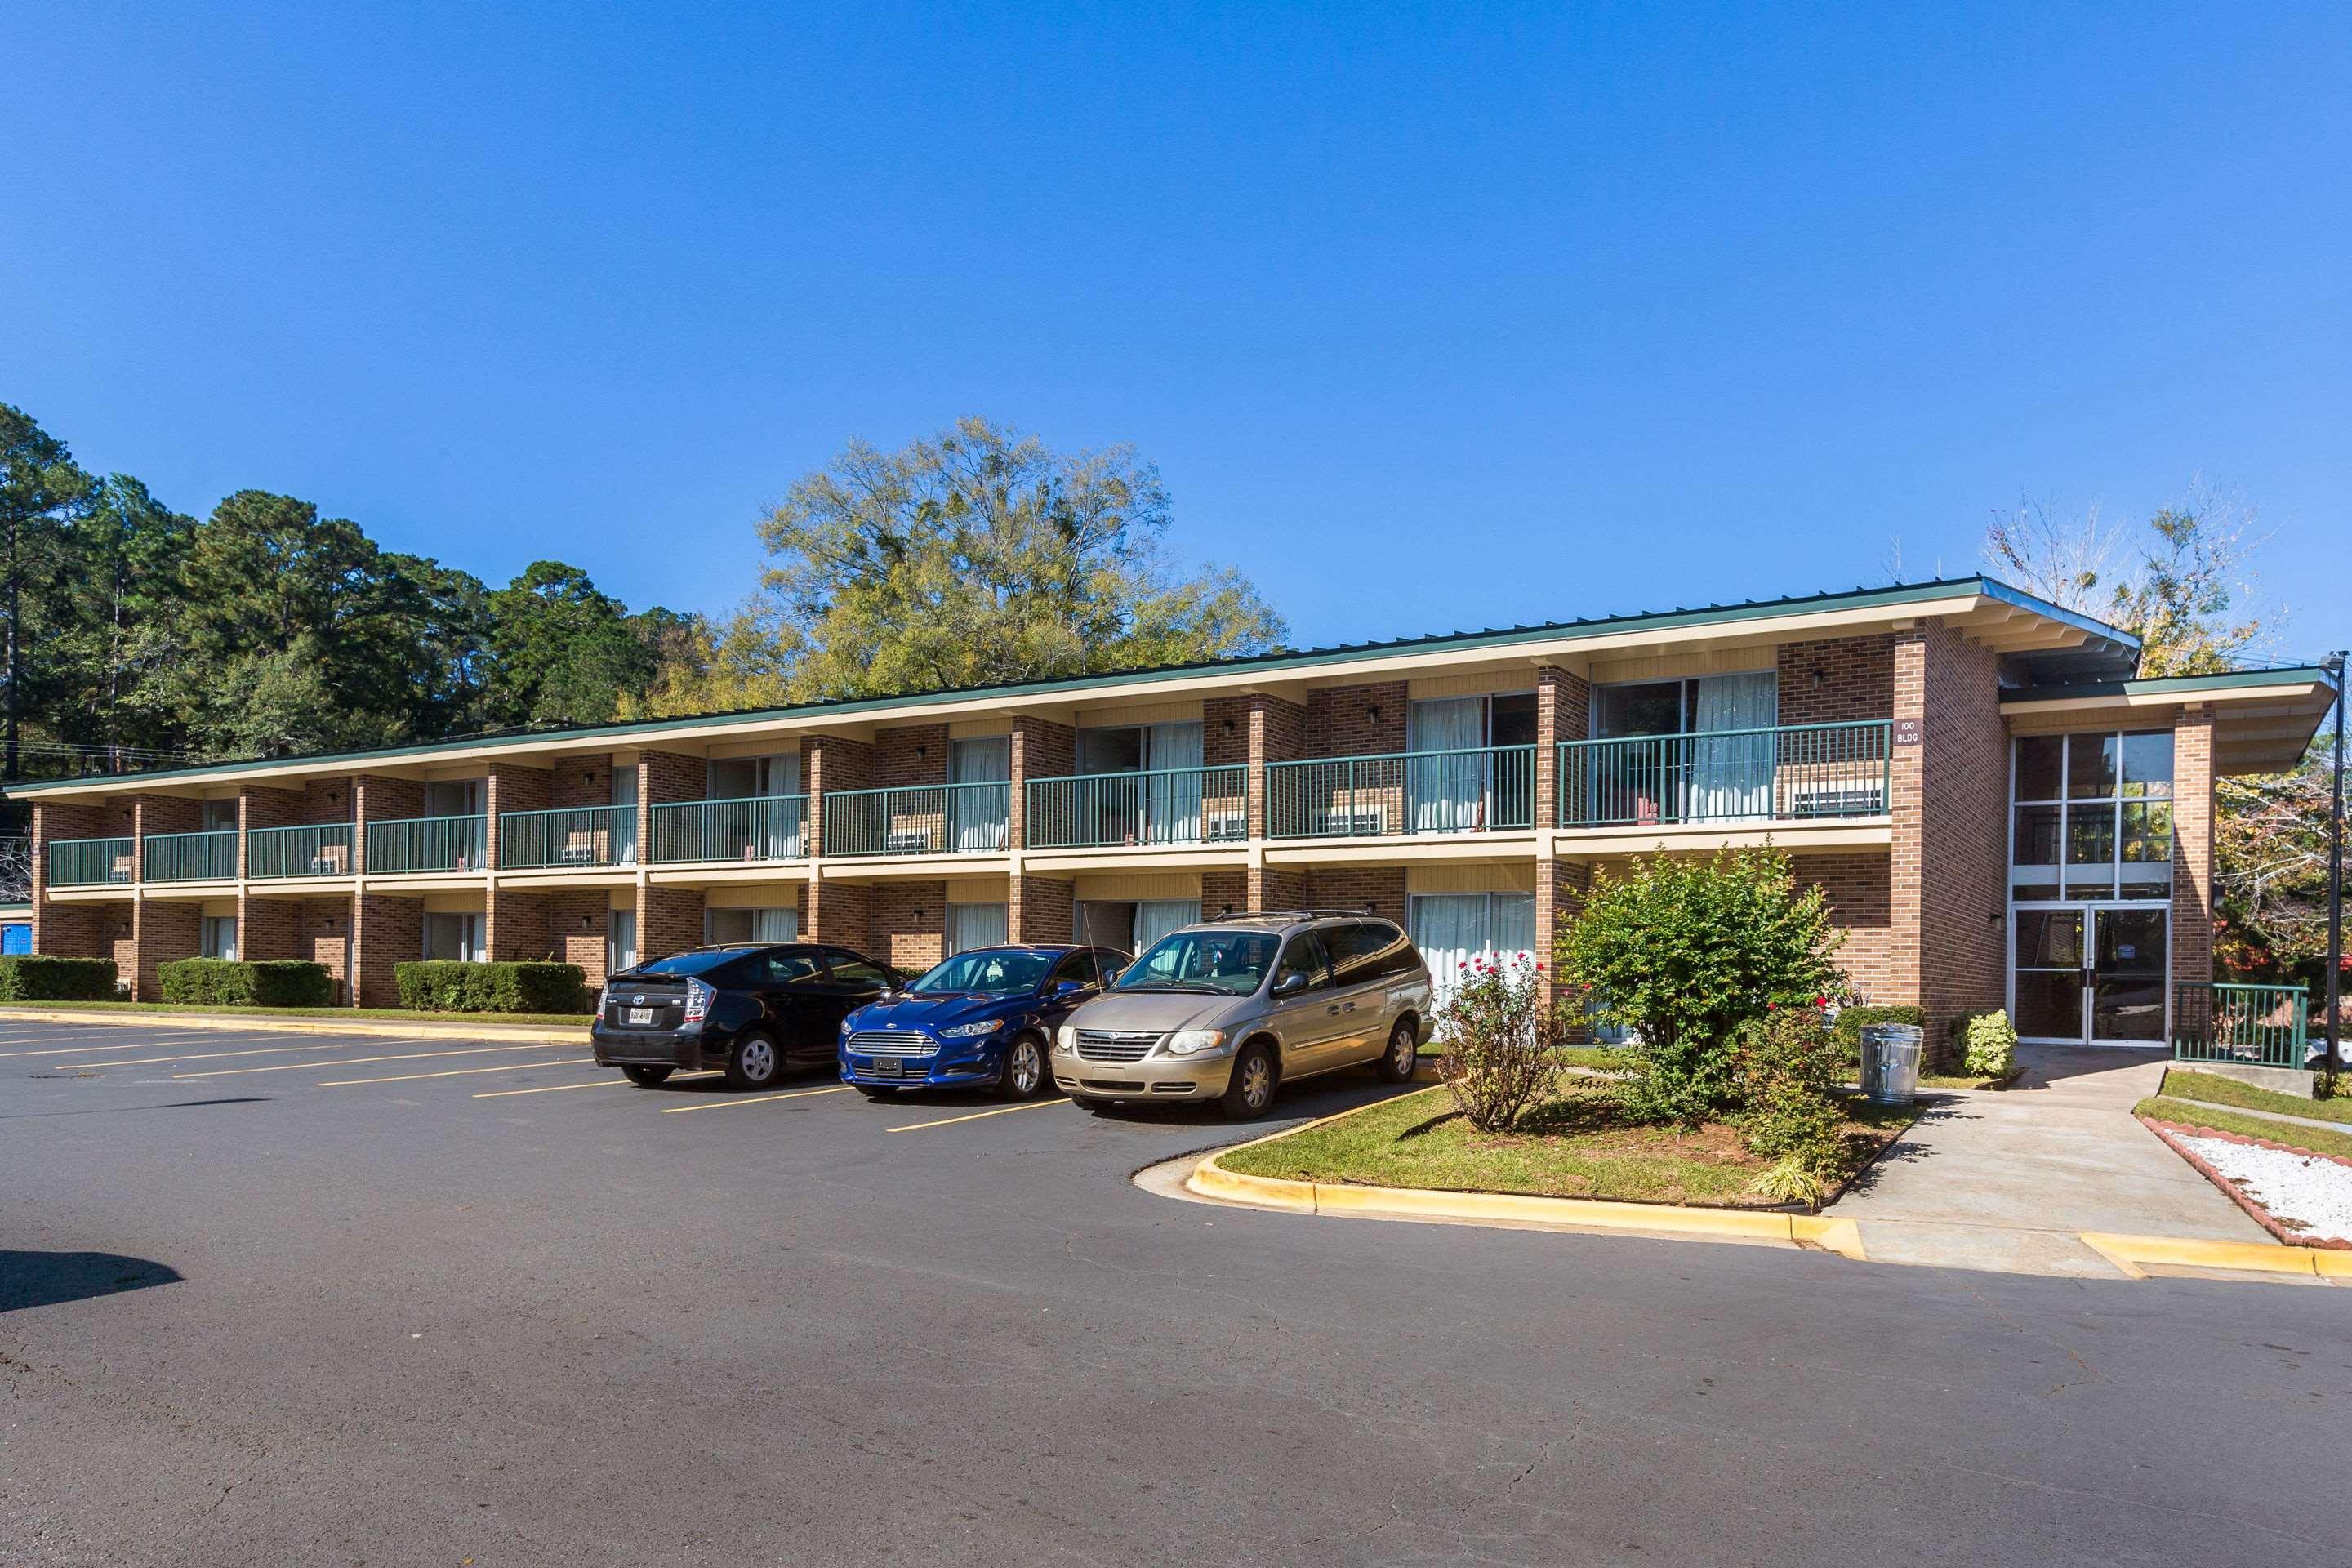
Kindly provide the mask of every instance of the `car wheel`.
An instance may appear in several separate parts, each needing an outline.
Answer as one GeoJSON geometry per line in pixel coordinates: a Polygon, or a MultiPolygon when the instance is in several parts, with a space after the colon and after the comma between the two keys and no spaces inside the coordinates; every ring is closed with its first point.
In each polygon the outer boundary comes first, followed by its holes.
{"type": "Polygon", "coordinates": [[[1400,1019],[1394,1026],[1385,1052],[1378,1065],[1381,1077],[1389,1083],[1403,1083],[1412,1080],[1418,1067],[1418,1038],[1416,1027],[1410,1019],[1400,1019]]]}
{"type": "Polygon", "coordinates": [[[1254,1043],[1244,1047],[1235,1059],[1226,1090],[1221,1095],[1220,1104],[1228,1121],[1248,1121],[1262,1117],[1271,1104],[1277,1077],[1273,1054],[1265,1045],[1254,1043]]]}
{"type": "Polygon", "coordinates": [[[999,1097],[1012,1100],[1026,1100],[1035,1097],[1048,1080],[1043,1043],[1034,1036],[1023,1035],[1016,1037],[1008,1044],[997,1087],[999,1097]]]}
{"type": "Polygon", "coordinates": [[[640,1087],[649,1089],[660,1086],[670,1077],[675,1069],[669,1066],[625,1065],[622,1069],[628,1080],[640,1087]]]}
{"type": "Polygon", "coordinates": [[[783,1067],[781,1054],[773,1039],[761,1030],[744,1030],[731,1045],[725,1071],[730,1087],[736,1089],[758,1089],[771,1087],[781,1075],[783,1067]]]}

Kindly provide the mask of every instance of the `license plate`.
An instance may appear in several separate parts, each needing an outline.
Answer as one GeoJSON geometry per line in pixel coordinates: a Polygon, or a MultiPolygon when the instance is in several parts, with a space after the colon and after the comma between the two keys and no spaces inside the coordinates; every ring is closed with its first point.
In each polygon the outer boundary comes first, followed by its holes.
{"type": "Polygon", "coordinates": [[[656,1009],[649,1007],[632,1007],[625,1010],[625,1024],[632,1026],[653,1026],[656,1021],[656,1009]]]}
{"type": "Polygon", "coordinates": [[[903,1075],[904,1065],[901,1061],[892,1058],[877,1058],[871,1061],[866,1070],[871,1076],[885,1077],[896,1077],[903,1075]]]}

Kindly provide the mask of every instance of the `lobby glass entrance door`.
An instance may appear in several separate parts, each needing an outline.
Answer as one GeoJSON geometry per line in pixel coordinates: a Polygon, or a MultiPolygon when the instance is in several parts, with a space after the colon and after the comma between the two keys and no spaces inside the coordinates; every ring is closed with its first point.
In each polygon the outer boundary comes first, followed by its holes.
{"type": "Polygon", "coordinates": [[[2156,1047],[2168,1038],[2168,910],[2139,906],[2016,906],[2011,912],[2011,1018],[2021,1038],[2040,1043],[2156,1047]]]}

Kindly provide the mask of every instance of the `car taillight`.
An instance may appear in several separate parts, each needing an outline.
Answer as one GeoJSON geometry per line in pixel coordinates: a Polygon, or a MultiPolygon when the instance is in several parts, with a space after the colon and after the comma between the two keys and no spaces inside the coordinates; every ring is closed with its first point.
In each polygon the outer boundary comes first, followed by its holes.
{"type": "Polygon", "coordinates": [[[715,994],[714,989],[698,980],[688,979],[684,1011],[684,1019],[688,1023],[703,1020],[707,1016],[710,1003],[715,994]]]}

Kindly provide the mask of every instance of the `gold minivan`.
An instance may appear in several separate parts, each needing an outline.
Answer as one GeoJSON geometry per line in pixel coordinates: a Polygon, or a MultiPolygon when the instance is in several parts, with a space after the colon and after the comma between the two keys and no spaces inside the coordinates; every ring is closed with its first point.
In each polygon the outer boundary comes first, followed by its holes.
{"type": "Polygon", "coordinates": [[[1418,950],[1395,922],[1358,912],[1315,910],[1232,916],[1180,929],[1154,943],[1097,997],[1078,1008],[1057,1030],[1051,1058],[1055,1081],[1076,1103],[1098,1111],[1124,1103],[1216,1099],[1228,1118],[1244,1121],[1265,1115],[1278,1084],[1351,1066],[1373,1063],[1391,1082],[1410,1080],[1432,1026],[1432,980],[1418,950]]]}

